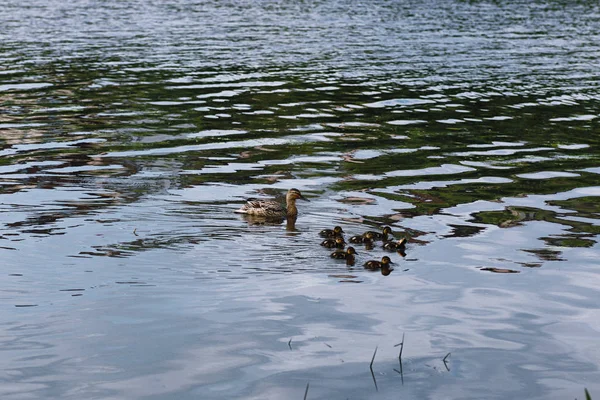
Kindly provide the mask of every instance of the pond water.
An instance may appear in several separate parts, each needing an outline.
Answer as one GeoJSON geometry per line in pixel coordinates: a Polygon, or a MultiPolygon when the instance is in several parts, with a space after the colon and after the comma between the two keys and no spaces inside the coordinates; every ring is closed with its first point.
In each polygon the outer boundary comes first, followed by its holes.
{"type": "Polygon", "coordinates": [[[600,396],[600,129],[600,5],[594,1],[296,1],[108,0],[104,1],[6,0],[0,6],[0,372],[1,399],[569,399],[600,396]],[[330,258],[317,232],[340,224],[348,236],[389,225],[397,238],[409,238],[404,255],[359,246],[355,267],[330,258]],[[300,213],[295,223],[257,223],[233,213],[247,198],[283,195],[289,188],[298,188],[311,202],[298,202],[300,213]],[[363,269],[362,263],[389,254],[395,264],[389,276],[363,269]]]}

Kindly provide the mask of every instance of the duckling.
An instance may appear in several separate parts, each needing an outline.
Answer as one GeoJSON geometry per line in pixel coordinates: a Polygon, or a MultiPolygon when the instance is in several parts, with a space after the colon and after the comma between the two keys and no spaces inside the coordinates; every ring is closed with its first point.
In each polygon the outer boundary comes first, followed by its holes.
{"type": "Polygon", "coordinates": [[[349,246],[345,251],[341,250],[338,250],[331,253],[331,257],[335,259],[345,259],[347,265],[354,265],[355,261],[355,254],[357,254],[354,248],[355,247],[349,246]]]}
{"type": "Polygon", "coordinates": [[[389,267],[389,265],[384,265],[386,266],[382,266],[381,270],[381,274],[384,276],[388,276],[394,269],[389,267]]]}
{"type": "Polygon", "coordinates": [[[349,238],[349,242],[352,243],[356,244],[360,244],[364,243],[364,241],[365,237],[362,235],[357,235],[349,238]]]}
{"type": "Polygon", "coordinates": [[[384,268],[390,268],[388,264],[394,264],[388,256],[383,256],[381,261],[372,260],[368,261],[364,264],[364,268],[367,269],[372,270],[376,270],[384,268]]]}
{"type": "Polygon", "coordinates": [[[373,239],[376,240],[380,240],[387,241],[389,236],[387,235],[392,234],[392,230],[389,226],[385,226],[381,232],[372,231],[368,231],[363,234],[363,236],[367,235],[368,233],[372,233],[373,235],[373,239]]]}
{"type": "Polygon", "coordinates": [[[320,232],[319,231],[319,236],[323,237],[332,238],[339,236],[341,236],[344,232],[340,226],[336,226],[332,229],[325,229],[320,232]]]}
{"type": "Polygon", "coordinates": [[[296,199],[301,199],[306,201],[310,201],[304,197],[298,189],[291,188],[287,193],[286,198],[286,206],[282,205],[278,200],[267,200],[257,199],[249,200],[248,202],[235,212],[238,213],[274,218],[292,217],[297,215],[298,211],[296,205],[296,199]]]}
{"type": "Polygon", "coordinates": [[[371,233],[373,232],[367,232],[363,238],[363,242],[365,245],[365,249],[368,250],[372,250],[374,247],[374,235],[371,233]]]}
{"type": "Polygon", "coordinates": [[[383,249],[389,251],[403,251],[405,248],[407,242],[407,238],[402,238],[396,242],[392,241],[388,241],[383,243],[383,249]]]}
{"type": "Polygon", "coordinates": [[[337,248],[342,249],[345,247],[346,243],[343,237],[337,237],[335,238],[327,239],[321,242],[320,245],[329,248],[337,248]]]}

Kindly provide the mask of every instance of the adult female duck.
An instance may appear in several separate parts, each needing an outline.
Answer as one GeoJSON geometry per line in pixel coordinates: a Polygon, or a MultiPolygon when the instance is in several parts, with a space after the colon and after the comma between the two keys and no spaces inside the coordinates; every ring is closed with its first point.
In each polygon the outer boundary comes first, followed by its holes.
{"type": "Polygon", "coordinates": [[[239,213],[270,218],[274,218],[293,217],[297,216],[298,212],[296,205],[296,200],[301,199],[306,201],[310,201],[304,197],[298,189],[292,188],[288,192],[286,196],[286,204],[284,205],[276,200],[270,200],[254,199],[249,201],[239,209],[234,212],[239,213]]]}

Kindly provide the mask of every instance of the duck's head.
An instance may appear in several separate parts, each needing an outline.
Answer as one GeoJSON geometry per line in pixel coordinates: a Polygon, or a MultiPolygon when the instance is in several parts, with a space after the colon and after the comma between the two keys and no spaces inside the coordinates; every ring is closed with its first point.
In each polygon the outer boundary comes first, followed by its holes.
{"type": "Polygon", "coordinates": [[[351,255],[357,254],[354,248],[354,247],[351,246],[347,248],[346,253],[349,254],[353,254],[351,255]]]}
{"type": "Polygon", "coordinates": [[[336,237],[335,241],[336,245],[345,245],[346,242],[345,241],[343,238],[344,237],[336,237]]]}
{"type": "Polygon", "coordinates": [[[301,200],[309,201],[308,199],[304,197],[298,189],[293,188],[289,190],[286,196],[287,199],[290,200],[303,199],[301,200]]]}
{"type": "Polygon", "coordinates": [[[333,229],[334,234],[336,235],[340,235],[340,234],[344,233],[344,232],[340,226],[335,226],[333,229]]]}
{"type": "Polygon", "coordinates": [[[385,226],[383,229],[383,234],[390,234],[392,233],[392,229],[388,226],[385,226]]]}
{"type": "Polygon", "coordinates": [[[385,266],[389,266],[389,264],[394,264],[388,256],[383,256],[381,262],[381,264],[385,266]]]}

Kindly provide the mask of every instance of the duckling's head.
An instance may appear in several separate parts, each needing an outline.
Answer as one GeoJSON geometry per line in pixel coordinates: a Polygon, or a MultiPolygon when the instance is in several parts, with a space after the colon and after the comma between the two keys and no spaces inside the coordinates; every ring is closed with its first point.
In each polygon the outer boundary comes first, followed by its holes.
{"type": "Polygon", "coordinates": [[[336,245],[345,245],[346,242],[345,241],[343,238],[344,237],[336,237],[335,240],[336,245]]]}
{"type": "Polygon", "coordinates": [[[364,234],[364,238],[370,240],[370,241],[374,240],[374,233],[372,232],[368,232],[364,234]]]}
{"type": "Polygon", "coordinates": [[[340,234],[344,233],[344,232],[340,226],[335,226],[333,229],[334,234],[336,235],[340,235],[340,234]]]}
{"type": "Polygon", "coordinates": [[[384,256],[381,261],[381,264],[386,265],[393,264],[393,263],[389,257],[388,256],[384,256]]]}
{"type": "Polygon", "coordinates": [[[388,226],[385,226],[383,229],[383,234],[390,234],[392,233],[392,229],[388,226]]]}
{"type": "Polygon", "coordinates": [[[351,246],[347,248],[346,253],[349,254],[357,254],[354,248],[354,247],[351,246]]]}
{"type": "Polygon", "coordinates": [[[304,197],[298,189],[293,188],[289,190],[286,196],[287,200],[292,200],[301,199],[306,201],[310,201],[304,197]]]}

